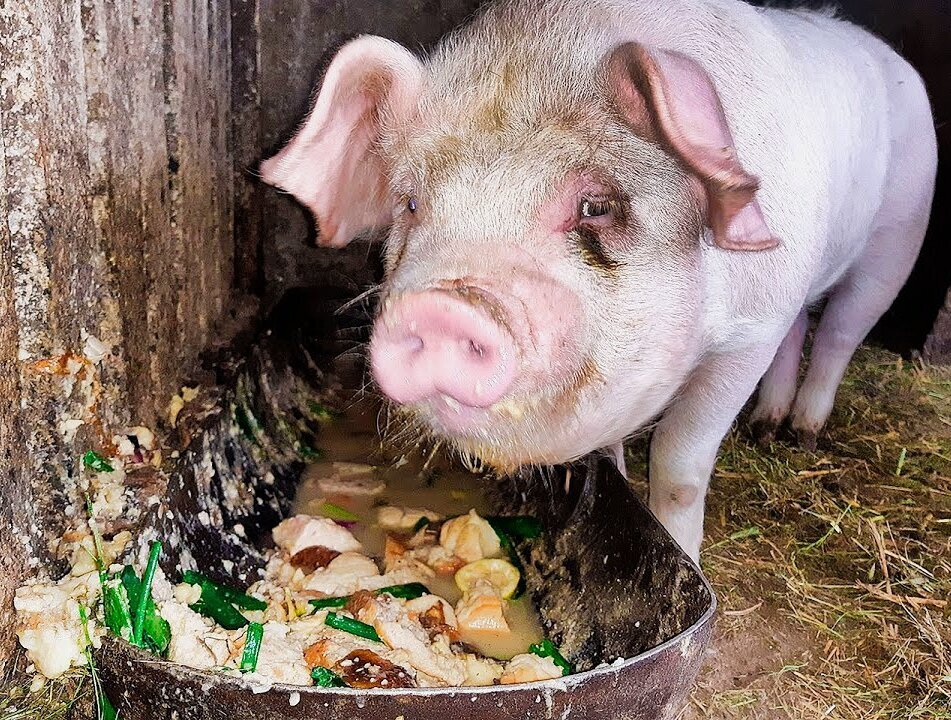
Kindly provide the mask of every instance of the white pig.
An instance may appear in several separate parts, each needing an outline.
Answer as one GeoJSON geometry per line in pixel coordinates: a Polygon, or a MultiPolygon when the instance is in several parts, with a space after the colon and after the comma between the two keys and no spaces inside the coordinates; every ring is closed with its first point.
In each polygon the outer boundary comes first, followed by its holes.
{"type": "Polygon", "coordinates": [[[291,193],[314,213],[323,245],[341,247],[366,230],[388,226],[382,303],[369,346],[373,373],[382,391],[426,429],[498,468],[567,461],[599,448],[617,449],[625,437],[657,420],[650,451],[650,508],[693,559],[699,557],[705,492],[722,438],[762,378],[754,419],[767,433],[788,418],[802,437],[813,440],[826,420],[850,356],[902,287],[918,254],[929,217],[936,170],[936,136],[926,92],[917,73],[883,41],[827,13],[754,8],[738,0],[524,0],[494,5],[423,60],[390,40],[365,35],[342,47],[328,68],[313,109],[287,146],[261,166],[263,179],[291,193]],[[827,297],[803,385],[797,389],[797,376],[809,308],[827,297]]]}

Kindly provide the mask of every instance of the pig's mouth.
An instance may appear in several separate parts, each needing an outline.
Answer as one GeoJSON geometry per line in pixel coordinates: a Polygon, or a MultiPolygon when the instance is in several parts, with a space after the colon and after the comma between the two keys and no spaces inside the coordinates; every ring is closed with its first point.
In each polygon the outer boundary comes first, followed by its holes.
{"type": "Polygon", "coordinates": [[[537,392],[508,395],[487,407],[467,407],[450,397],[442,395],[411,404],[396,404],[398,415],[403,421],[399,427],[413,427],[417,435],[447,442],[466,460],[500,473],[508,473],[526,465],[550,465],[575,459],[585,452],[576,445],[584,432],[582,419],[577,416],[582,394],[599,376],[592,361],[585,361],[570,379],[556,387],[540,388],[537,392]]]}

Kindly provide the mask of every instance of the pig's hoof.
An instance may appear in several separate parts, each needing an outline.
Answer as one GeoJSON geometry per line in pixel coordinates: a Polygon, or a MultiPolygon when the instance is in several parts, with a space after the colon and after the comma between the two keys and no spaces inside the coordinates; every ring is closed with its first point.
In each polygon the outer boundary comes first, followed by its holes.
{"type": "Polygon", "coordinates": [[[809,452],[816,452],[817,448],[818,433],[816,430],[808,429],[795,429],[798,444],[803,449],[809,452]]]}
{"type": "Polygon", "coordinates": [[[751,432],[754,439],[761,447],[768,447],[775,439],[780,423],[774,419],[768,418],[754,420],[751,424],[751,432]]]}

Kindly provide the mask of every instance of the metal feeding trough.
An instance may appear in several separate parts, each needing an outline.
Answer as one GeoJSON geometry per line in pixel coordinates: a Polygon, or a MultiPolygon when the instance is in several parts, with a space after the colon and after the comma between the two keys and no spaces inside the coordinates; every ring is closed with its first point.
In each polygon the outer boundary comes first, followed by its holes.
{"type": "MultiPolygon", "coordinates": [[[[546,532],[523,556],[528,584],[547,631],[580,672],[556,681],[525,685],[451,689],[355,690],[277,685],[257,694],[240,678],[194,670],[161,661],[117,639],[106,640],[98,658],[104,688],[127,720],[281,720],[288,718],[444,720],[457,714],[484,719],[560,718],[665,719],[677,716],[698,672],[711,632],[716,599],[704,578],[635,495],[610,461],[592,457],[576,464],[495,482],[488,495],[498,513],[532,514],[545,520],[546,532]]],[[[365,314],[334,315],[345,295],[322,291],[294,291],[276,308],[264,332],[246,346],[214,359],[214,385],[184,412],[179,424],[180,457],[168,485],[169,505],[155,512],[152,523],[167,540],[166,574],[178,578],[177,562],[191,562],[217,580],[250,584],[261,566],[270,528],[288,511],[307,447],[320,443],[317,429],[303,409],[326,381],[320,369],[356,355],[345,352],[362,339],[367,323],[365,314]],[[230,576],[224,572],[222,559],[234,563],[230,576]]]]}

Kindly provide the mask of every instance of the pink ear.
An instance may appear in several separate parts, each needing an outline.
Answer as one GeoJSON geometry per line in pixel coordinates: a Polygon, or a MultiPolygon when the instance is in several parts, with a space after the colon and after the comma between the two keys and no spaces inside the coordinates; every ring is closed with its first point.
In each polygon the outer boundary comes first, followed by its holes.
{"type": "Polygon", "coordinates": [[[319,226],[319,244],[341,248],[362,231],[387,224],[392,212],[387,173],[374,149],[382,120],[396,120],[407,115],[418,97],[422,76],[421,62],[402,46],[379,37],[367,36],[352,40],[337,52],[326,73],[314,107],[294,137],[279,153],[260,164],[261,177],[268,183],[284,189],[311,210],[319,226]]]}
{"type": "Polygon", "coordinates": [[[731,250],[761,250],[775,247],[778,243],[769,230],[755,196],[759,186],[759,180],[745,171],[738,159],[718,95],[710,78],[700,65],[688,57],[672,51],[650,50],[638,43],[630,42],[621,45],[612,52],[607,64],[622,109],[635,128],[659,135],[659,139],[701,180],[706,191],[707,219],[717,246],[731,250]]]}

